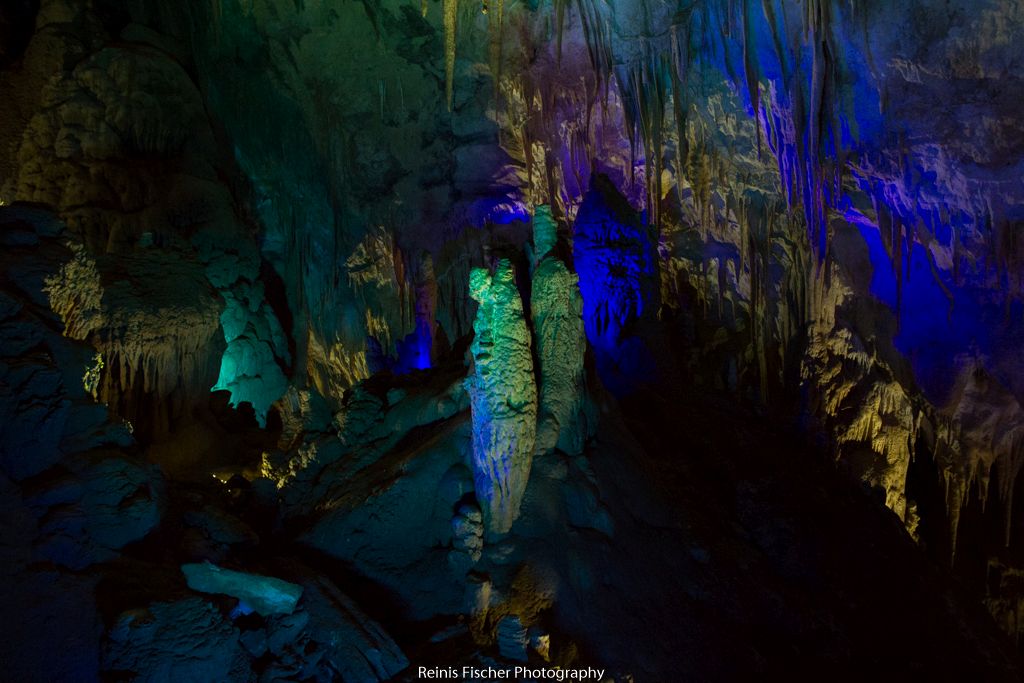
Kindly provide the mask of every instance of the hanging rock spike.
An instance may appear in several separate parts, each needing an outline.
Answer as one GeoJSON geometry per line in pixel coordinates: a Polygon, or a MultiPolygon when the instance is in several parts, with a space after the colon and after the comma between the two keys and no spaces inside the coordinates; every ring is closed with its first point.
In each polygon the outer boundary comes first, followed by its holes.
{"type": "Polygon", "coordinates": [[[443,17],[445,52],[445,75],[446,99],[448,111],[452,111],[456,50],[457,28],[458,0],[443,0],[443,17]]]}

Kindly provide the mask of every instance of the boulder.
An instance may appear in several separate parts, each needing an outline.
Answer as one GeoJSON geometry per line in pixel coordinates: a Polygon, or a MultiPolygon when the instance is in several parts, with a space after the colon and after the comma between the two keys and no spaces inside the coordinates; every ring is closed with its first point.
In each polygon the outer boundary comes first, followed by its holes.
{"type": "Polygon", "coordinates": [[[288,614],[294,611],[297,603],[303,591],[302,587],[277,578],[225,569],[211,563],[187,563],[181,567],[190,588],[203,593],[231,595],[261,615],[288,614]]]}

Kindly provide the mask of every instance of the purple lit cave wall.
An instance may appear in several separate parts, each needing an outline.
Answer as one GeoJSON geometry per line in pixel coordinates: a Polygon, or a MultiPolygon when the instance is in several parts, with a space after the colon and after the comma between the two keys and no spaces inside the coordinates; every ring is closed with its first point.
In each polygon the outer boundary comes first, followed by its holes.
{"type": "Polygon", "coordinates": [[[0,10],[0,680],[27,682],[562,680],[647,683],[767,680],[1023,680],[1024,610],[1024,0],[5,0],[0,10]]]}

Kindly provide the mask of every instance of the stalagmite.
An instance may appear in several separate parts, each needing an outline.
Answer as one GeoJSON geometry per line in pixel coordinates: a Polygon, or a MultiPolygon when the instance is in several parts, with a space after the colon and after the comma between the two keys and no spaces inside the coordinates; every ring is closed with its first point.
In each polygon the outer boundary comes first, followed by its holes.
{"type": "Polygon", "coordinates": [[[476,495],[482,509],[487,530],[493,533],[507,533],[517,517],[529,475],[536,441],[537,391],[534,376],[530,334],[526,324],[522,302],[516,286],[514,268],[508,260],[501,259],[493,276],[485,269],[474,269],[470,275],[470,296],[480,304],[474,323],[475,334],[471,347],[474,368],[465,385],[470,396],[473,426],[473,465],[476,495]]]}
{"type": "Polygon", "coordinates": [[[531,298],[531,310],[539,367],[540,396],[537,452],[545,452],[558,445],[562,450],[571,453],[580,452],[586,435],[580,406],[584,391],[584,359],[586,340],[582,317],[583,300],[579,290],[578,279],[552,251],[557,242],[556,227],[549,206],[537,206],[533,224],[536,257],[540,260],[534,271],[531,298]]]}

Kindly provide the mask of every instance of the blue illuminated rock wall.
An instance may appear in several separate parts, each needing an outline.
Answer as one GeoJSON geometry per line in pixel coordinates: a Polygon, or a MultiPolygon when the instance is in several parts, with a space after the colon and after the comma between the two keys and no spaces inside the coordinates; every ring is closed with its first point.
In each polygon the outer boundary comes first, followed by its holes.
{"type": "Polygon", "coordinates": [[[588,342],[594,353],[602,380],[614,392],[626,392],[637,383],[651,380],[655,372],[654,359],[643,338],[635,333],[638,322],[653,317],[658,305],[657,278],[652,230],[607,180],[598,175],[583,200],[574,222],[573,255],[583,301],[583,318],[588,342]]]}

